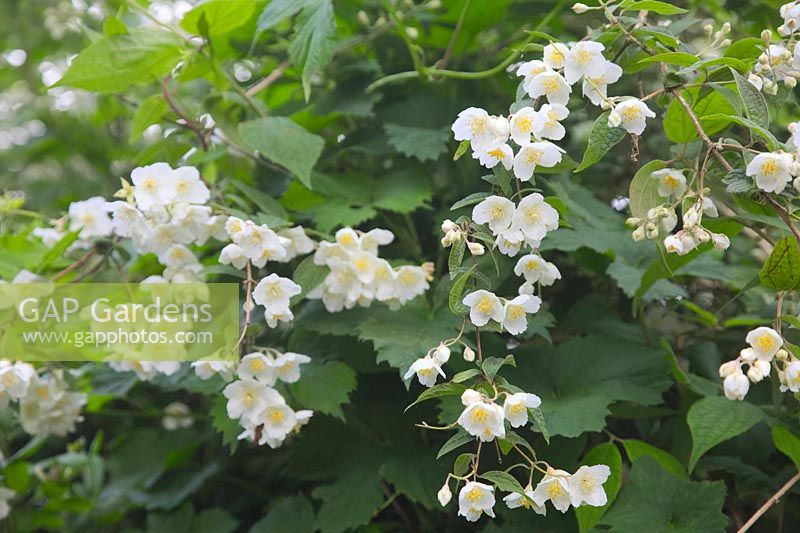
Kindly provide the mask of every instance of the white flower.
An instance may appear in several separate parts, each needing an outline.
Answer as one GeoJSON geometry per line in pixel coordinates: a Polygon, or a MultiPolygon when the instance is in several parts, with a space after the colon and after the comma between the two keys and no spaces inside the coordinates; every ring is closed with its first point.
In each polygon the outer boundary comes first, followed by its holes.
{"type": "Polygon", "coordinates": [[[277,446],[295,427],[297,423],[297,419],[294,412],[285,402],[283,398],[278,395],[281,401],[276,401],[269,404],[263,412],[260,420],[263,424],[263,439],[273,447],[277,446]]]}
{"type": "Polygon", "coordinates": [[[480,289],[465,296],[462,302],[470,308],[470,320],[477,327],[485,326],[491,319],[499,323],[503,321],[505,314],[504,308],[500,300],[495,294],[483,289],[480,289]]]}
{"type": "Polygon", "coordinates": [[[546,235],[548,231],[552,231],[558,228],[559,214],[554,208],[544,201],[544,197],[538,193],[534,193],[525,197],[517,207],[513,217],[511,230],[521,230],[530,245],[537,248],[540,242],[546,235]]]}
{"type": "Polygon", "coordinates": [[[274,370],[277,378],[287,383],[296,383],[300,378],[300,365],[310,362],[311,358],[306,355],[292,352],[287,352],[276,356],[270,363],[274,370]]]}
{"type": "Polygon", "coordinates": [[[262,305],[273,313],[277,313],[284,310],[288,310],[291,297],[301,293],[301,287],[288,278],[283,278],[275,274],[270,274],[259,282],[253,290],[252,295],[253,301],[258,305],[262,305]]]}
{"type": "Polygon", "coordinates": [[[191,365],[195,370],[196,375],[202,380],[207,380],[215,375],[219,374],[223,380],[228,381],[232,379],[234,370],[234,365],[233,361],[228,361],[224,360],[218,361],[208,360],[194,361],[191,365]]]}
{"type": "Polygon", "coordinates": [[[581,466],[568,480],[570,497],[572,505],[576,508],[583,504],[599,507],[604,506],[607,502],[607,496],[602,486],[607,480],[611,473],[610,468],[606,465],[601,464],[592,466],[581,466]]]}
{"type": "Polygon", "coordinates": [[[654,172],[651,175],[652,179],[658,180],[658,194],[663,197],[669,198],[672,194],[677,198],[681,196],[687,189],[685,177],[681,171],[669,168],[665,168],[654,172]]]}
{"type": "Polygon", "coordinates": [[[462,426],[469,434],[478,437],[482,442],[490,441],[497,437],[501,438],[505,436],[504,420],[504,409],[495,403],[480,401],[468,404],[458,419],[458,424],[462,426]]]}
{"type": "Polygon", "coordinates": [[[527,509],[531,509],[536,513],[540,515],[546,515],[546,508],[535,503],[532,497],[533,493],[532,489],[529,484],[524,494],[516,493],[511,493],[505,496],[503,499],[509,509],[522,508],[527,509]]]}
{"type": "Polygon", "coordinates": [[[405,380],[410,379],[415,373],[420,384],[427,387],[431,387],[436,384],[437,374],[442,376],[444,378],[446,377],[440,366],[433,358],[428,356],[418,359],[410,366],[404,376],[405,380]]]}
{"type": "Polygon", "coordinates": [[[543,50],[543,63],[549,67],[555,70],[561,69],[565,65],[565,60],[570,51],[568,46],[562,43],[552,43],[545,46],[543,50]]]}
{"type": "Polygon", "coordinates": [[[757,358],[768,362],[771,361],[777,352],[783,345],[783,339],[774,329],[767,327],[759,327],[747,333],[746,341],[755,352],[757,358]]]}
{"type": "Polygon", "coordinates": [[[727,398],[733,400],[743,400],[749,390],[750,382],[741,370],[739,369],[726,377],[723,382],[724,393],[727,398]]]}
{"type": "Polygon", "coordinates": [[[525,237],[522,231],[516,230],[514,231],[506,231],[497,235],[495,242],[495,244],[500,252],[510,257],[516,256],[525,241],[525,237]]]}
{"type": "Polygon", "coordinates": [[[537,166],[552,167],[560,162],[565,151],[556,145],[548,141],[539,141],[523,145],[521,147],[514,159],[514,163],[513,167],[515,176],[522,181],[530,181],[537,166]]]}
{"type": "Polygon", "coordinates": [[[261,413],[272,400],[277,392],[273,389],[264,384],[249,378],[245,378],[229,384],[223,390],[223,395],[228,399],[227,406],[227,411],[229,418],[234,419],[245,418],[255,422],[261,413]]]}
{"type": "Polygon", "coordinates": [[[197,259],[193,252],[186,246],[182,244],[175,244],[158,254],[158,259],[161,264],[170,267],[181,267],[187,265],[198,263],[197,259]]]}
{"type": "Polygon", "coordinates": [[[452,126],[455,139],[459,141],[469,140],[474,149],[486,149],[496,142],[496,139],[500,136],[495,123],[487,112],[479,108],[471,107],[460,112],[457,119],[452,126]]]}
{"type": "Polygon", "coordinates": [[[463,352],[463,357],[465,361],[469,362],[473,362],[475,359],[475,355],[476,355],[474,351],[471,347],[467,346],[465,346],[463,352]]]}
{"type": "Polygon", "coordinates": [[[759,382],[769,375],[771,367],[770,363],[766,361],[762,360],[757,360],[751,363],[749,370],[748,368],[747,376],[750,381],[754,383],[758,383],[759,382]]]}
{"type": "Polygon", "coordinates": [[[528,409],[535,409],[541,405],[541,400],[536,394],[524,393],[515,393],[507,396],[503,406],[505,415],[511,426],[515,428],[525,426],[528,422],[528,409]]]}
{"type": "Polygon", "coordinates": [[[609,127],[621,127],[629,133],[640,135],[644,130],[646,126],[646,118],[652,118],[656,116],[654,112],[648,108],[646,104],[635,98],[631,98],[618,103],[609,116],[608,123],[609,127]]]}
{"type": "Polygon", "coordinates": [[[571,502],[569,483],[569,473],[562,470],[547,469],[549,473],[545,474],[532,493],[531,497],[537,505],[542,506],[549,500],[555,508],[563,513],[567,511],[570,506],[571,502]]]}
{"type": "Polygon", "coordinates": [[[607,86],[618,81],[622,74],[622,68],[611,61],[606,61],[606,69],[604,73],[597,77],[585,76],[582,83],[582,92],[595,106],[601,106],[607,99],[607,86]]]}
{"type": "Polygon", "coordinates": [[[219,260],[220,264],[228,264],[238,269],[244,269],[246,265],[247,259],[242,248],[235,244],[232,243],[227,245],[221,250],[219,260]]]}
{"type": "Polygon", "coordinates": [[[601,43],[590,41],[581,41],[573,45],[566,57],[564,68],[565,80],[571,85],[578,81],[583,75],[593,78],[601,76],[606,70],[606,61],[602,53],[605,48],[601,43]]]}
{"type": "Polygon", "coordinates": [[[5,397],[14,400],[18,400],[26,396],[32,379],[36,376],[36,370],[29,364],[20,362],[12,363],[4,360],[0,360],[0,398],[5,397]]]}
{"type": "Polygon", "coordinates": [[[504,197],[494,195],[488,197],[480,202],[473,208],[472,215],[473,221],[478,224],[487,224],[492,233],[497,234],[505,232],[510,227],[515,211],[515,206],[512,201],[504,197]]]}
{"type": "Polygon", "coordinates": [[[144,210],[169,204],[175,200],[176,189],[174,185],[175,175],[172,168],[167,163],[155,163],[151,165],[134,169],[131,174],[131,180],[135,188],[133,196],[139,209],[144,210]]]}
{"type": "Polygon", "coordinates": [[[295,257],[312,252],[315,248],[315,242],[307,236],[306,232],[302,226],[294,226],[296,227],[282,229],[277,232],[278,236],[282,237],[288,240],[288,246],[285,247],[287,251],[287,256],[283,259],[287,261],[295,257]]]}
{"type": "Polygon", "coordinates": [[[418,266],[405,265],[400,267],[396,270],[395,281],[395,292],[394,297],[398,299],[400,303],[404,303],[422,294],[429,288],[429,284],[426,271],[422,268],[418,266]]]}
{"type": "Polygon", "coordinates": [[[746,168],[746,175],[754,178],[755,183],[758,188],[766,192],[775,193],[781,193],[792,178],[790,170],[793,160],[791,155],[786,153],[761,153],[755,156],[746,168]]]}
{"type": "Polygon", "coordinates": [[[16,492],[12,490],[5,487],[0,486],[0,521],[7,517],[10,513],[11,508],[8,502],[10,500],[15,496],[16,492]]]}
{"type": "Polygon", "coordinates": [[[676,253],[680,255],[684,255],[683,247],[683,243],[681,239],[676,235],[670,235],[665,238],[663,243],[665,248],[667,252],[672,253],[676,253]]]}
{"type": "Polygon", "coordinates": [[[538,282],[545,286],[549,286],[553,284],[556,279],[561,279],[561,273],[554,264],[546,261],[542,257],[537,254],[527,254],[519,259],[514,268],[514,273],[519,276],[523,276],[527,282],[534,283],[538,282]]]}
{"type": "Polygon", "coordinates": [[[504,308],[504,317],[502,322],[502,326],[509,334],[516,335],[523,333],[527,328],[527,313],[537,313],[541,305],[541,299],[537,296],[522,294],[506,302],[504,308]]]}
{"type": "Polygon", "coordinates": [[[394,241],[395,236],[391,231],[379,228],[375,228],[361,235],[359,245],[361,249],[377,256],[378,247],[387,245],[394,241]]]}
{"type": "Polygon", "coordinates": [[[64,436],[74,430],[77,422],[83,420],[80,413],[82,406],[86,404],[87,398],[86,394],[70,391],[60,372],[39,377],[34,375],[31,379],[26,395],[20,399],[19,410],[19,421],[24,431],[31,435],[42,435],[51,434],[59,436],[64,436]]]}
{"type": "Polygon", "coordinates": [[[793,361],[786,367],[785,376],[785,388],[795,393],[800,391],[800,361],[793,361]]]}
{"type": "Polygon", "coordinates": [[[730,240],[728,236],[724,234],[720,233],[712,233],[711,235],[713,244],[716,250],[727,250],[730,246],[730,240]]]}
{"type": "Polygon", "coordinates": [[[378,263],[378,258],[374,255],[368,252],[359,250],[360,251],[353,252],[350,258],[350,264],[355,275],[362,284],[369,284],[373,281],[378,263]]]}
{"type": "Polygon", "coordinates": [[[79,231],[80,238],[105,237],[111,235],[114,229],[114,225],[108,214],[108,203],[101,197],[97,196],[86,200],[71,203],[68,209],[68,213],[71,231],[79,231]]]}
{"type": "Polygon", "coordinates": [[[172,402],[164,408],[164,416],[162,419],[162,426],[168,431],[174,431],[180,429],[190,428],[194,423],[194,417],[191,416],[191,410],[186,404],[179,402],[172,402]]]}
{"type": "Polygon", "coordinates": [[[539,138],[557,140],[563,139],[566,132],[565,128],[559,123],[569,115],[569,110],[564,106],[560,104],[543,104],[538,112],[543,119],[541,127],[537,130],[536,134],[539,138]]]}
{"type": "Polygon", "coordinates": [[[553,71],[545,71],[538,74],[532,78],[526,89],[530,97],[535,99],[545,95],[550,104],[556,104],[567,105],[572,88],[561,75],[553,71]]]}
{"type": "MultiPolygon", "coordinates": [[[[33,229],[32,233],[35,237],[39,237],[47,248],[51,248],[61,240],[66,235],[63,231],[56,228],[50,228],[38,227],[33,229]]],[[[139,212],[133,208],[130,208],[134,211],[139,212]]]]}
{"type": "Polygon", "coordinates": [[[467,521],[474,522],[478,520],[483,513],[493,518],[495,515],[493,509],[495,503],[494,488],[493,486],[474,481],[468,481],[459,493],[459,508],[458,515],[465,517],[467,521]]]}
{"type": "Polygon", "coordinates": [[[442,507],[446,506],[452,499],[452,493],[449,487],[448,481],[447,480],[437,493],[437,498],[439,502],[442,507]]]}
{"type": "Polygon", "coordinates": [[[272,386],[276,381],[276,374],[270,357],[259,352],[254,352],[248,354],[241,358],[237,368],[237,376],[241,379],[250,379],[272,386]]]}
{"type": "Polygon", "coordinates": [[[210,196],[209,190],[201,180],[197,168],[191,166],[177,167],[173,172],[173,185],[175,189],[175,199],[178,201],[193,204],[204,204],[209,200],[210,196]]]}
{"type": "Polygon", "coordinates": [[[542,60],[533,60],[521,64],[516,71],[516,75],[524,78],[523,81],[523,87],[526,92],[529,92],[529,86],[532,81],[537,75],[551,70],[542,60]]]}
{"type": "Polygon", "coordinates": [[[544,120],[544,116],[539,113],[529,106],[526,106],[521,108],[511,116],[510,123],[510,136],[518,145],[522,146],[531,143],[531,135],[537,135],[543,126],[544,120]]]}

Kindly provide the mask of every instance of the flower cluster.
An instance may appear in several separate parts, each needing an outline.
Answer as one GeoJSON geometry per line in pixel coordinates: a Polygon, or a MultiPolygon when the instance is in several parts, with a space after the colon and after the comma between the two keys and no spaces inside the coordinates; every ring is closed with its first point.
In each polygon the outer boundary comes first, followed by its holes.
{"type": "MultiPolygon", "coordinates": [[[[74,430],[76,423],[82,420],[81,409],[86,403],[87,397],[84,393],[70,391],[63,376],[59,371],[54,371],[45,375],[39,375],[34,372],[23,363],[17,363],[11,366],[16,368],[17,376],[10,378],[13,382],[23,375],[22,381],[27,380],[25,395],[19,398],[19,418],[23,430],[30,435],[44,435],[51,434],[59,436],[63,436],[74,430]]],[[[9,376],[10,373],[3,376],[0,380],[9,376]]],[[[17,386],[22,388],[21,383],[17,386]]]]}
{"type": "Polygon", "coordinates": [[[314,264],[328,267],[330,271],[321,284],[309,292],[307,297],[311,299],[320,299],[329,313],[338,312],[344,309],[351,309],[357,305],[366,307],[376,300],[387,304],[390,308],[395,309],[425,292],[429,287],[433,266],[429,262],[420,266],[404,265],[396,268],[377,254],[379,246],[387,245],[394,240],[394,234],[387,230],[378,228],[363,233],[347,226],[337,231],[333,242],[324,241],[320,243],[314,257],[314,264]]]}
{"type": "MultiPolygon", "coordinates": [[[[134,372],[139,380],[144,381],[149,381],[160,375],[164,375],[169,376],[175,374],[181,367],[180,362],[176,361],[151,361],[129,360],[123,360],[119,361],[112,361],[108,363],[111,368],[117,372],[134,372]]],[[[128,347],[121,347],[124,349],[128,347]]]]}
{"type": "Polygon", "coordinates": [[[789,88],[795,87],[800,76],[800,49],[796,46],[795,37],[800,19],[800,6],[795,2],[790,2],[781,6],[779,12],[784,21],[778,28],[778,34],[785,39],[776,43],[772,42],[773,35],[771,31],[767,29],[761,32],[761,39],[765,43],[762,52],[748,77],[748,81],[759,90],[763,90],[767,94],[777,94],[780,82],[789,88]]]}
{"type": "Polygon", "coordinates": [[[773,364],[775,364],[780,384],[780,391],[800,392],[800,360],[784,348],[784,341],[780,333],[773,328],[765,327],[759,327],[749,332],[746,337],[749,347],[742,350],[737,358],[722,364],[718,372],[723,380],[724,393],[726,397],[733,400],[743,400],[749,391],[750,383],[757,383],[769,376],[773,364]],[[747,365],[747,371],[742,370],[747,365]]]}
{"type": "Polygon", "coordinates": [[[703,243],[710,242],[719,250],[726,250],[730,245],[730,241],[726,234],[709,231],[702,223],[704,216],[714,218],[719,216],[718,210],[712,199],[705,195],[710,191],[703,189],[700,194],[689,189],[684,169],[665,168],[652,172],[650,178],[657,182],[656,188],[659,196],[665,198],[665,202],[648,210],[645,217],[631,217],[625,223],[635,228],[632,235],[634,240],[657,239],[663,233],[667,234],[663,241],[666,252],[686,255],[703,243]],[[682,229],[675,234],[671,233],[678,224],[677,207],[689,204],[682,216],[682,229]]]}
{"type": "Polygon", "coordinates": [[[277,232],[273,231],[265,224],[257,224],[250,220],[244,221],[236,217],[229,217],[224,225],[225,231],[232,242],[222,249],[219,260],[221,264],[228,264],[238,269],[244,269],[248,261],[255,267],[262,268],[268,261],[287,262],[300,255],[304,255],[313,251],[316,246],[315,242],[307,236],[302,226],[281,229],[277,232]]]}
{"type": "Polygon", "coordinates": [[[284,398],[274,387],[279,380],[286,383],[294,383],[300,379],[300,365],[311,361],[308,356],[291,352],[279,353],[273,349],[266,352],[255,352],[248,354],[241,359],[236,370],[237,379],[225,387],[223,393],[227,400],[227,412],[229,417],[239,421],[244,430],[238,439],[247,439],[259,445],[267,444],[272,448],[278,448],[287,436],[307,423],[314,412],[307,410],[294,411],[287,404],[284,398]]]}

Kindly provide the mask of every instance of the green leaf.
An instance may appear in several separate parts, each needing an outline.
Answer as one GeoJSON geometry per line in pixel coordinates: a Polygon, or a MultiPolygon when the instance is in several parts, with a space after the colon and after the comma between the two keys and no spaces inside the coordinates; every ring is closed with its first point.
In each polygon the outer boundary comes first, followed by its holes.
{"type": "Polygon", "coordinates": [[[268,194],[239,180],[232,180],[231,183],[238,189],[265,214],[271,217],[270,225],[279,225],[285,223],[289,217],[284,207],[274,198],[268,194]]]}
{"type": "Polygon", "coordinates": [[[524,494],[524,489],[516,479],[509,473],[502,471],[488,471],[478,475],[479,477],[488,480],[500,490],[511,493],[517,493],[524,494]]]}
{"type": "Polygon", "coordinates": [[[625,138],[626,134],[625,130],[621,128],[613,128],[608,126],[608,117],[610,113],[608,111],[603,113],[596,119],[594,123],[588,139],[588,143],[581,162],[574,171],[577,173],[583,171],[601,160],[605,154],[609,152],[613,147],[625,138]]]}
{"type": "Polygon", "coordinates": [[[329,361],[322,364],[310,363],[302,366],[302,379],[290,386],[292,394],[303,407],[344,419],[342,405],[349,403],[349,396],[356,388],[357,383],[355,371],[343,362],[337,361],[329,361]]]}
{"type": "Polygon", "coordinates": [[[463,140],[459,145],[453,157],[453,161],[456,161],[462,157],[466,153],[469,148],[471,144],[470,140],[463,140]]]}
{"type": "Polygon", "coordinates": [[[722,180],[726,185],[727,192],[731,194],[741,194],[749,192],[755,189],[755,185],[752,178],[747,177],[744,169],[734,169],[726,175],[722,180]]]}
{"type": "Polygon", "coordinates": [[[13,490],[19,495],[23,494],[29,488],[31,480],[30,467],[31,467],[30,463],[23,461],[17,461],[5,467],[2,471],[4,478],[4,485],[13,490]]]}
{"type": "Polygon", "coordinates": [[[610,526],[613,531],[626,532],[671,533],[724,532],[728,524],[728,519],[721,511],[725,498],[726,491],[724,482],[704,483],[697,483],[679,479],[660,467],[656,461],[649,457],[643,457],[633,464],[629,482],[621,490],[614,505],[601,519],[601,523],[610,526]]]}
{"type": "MultiPolygon", "coordinates": [[[[462,303],[462,296],[467,282],[474,271],[475,267],[474,266],[468,270],[461,273],[452,286],[448,298],[449,308],[452,313],[459,316],[467,312],[468,309],[466,305],[462,303]]],[[[453,271],[451,271],[451,276],[453,275],[453,271]]]]}
{"type": "Polygon", "coordinates": [[[638,62],[639,65],[645,65],[662,62],[667,64],[671,64],[683,66],[689,66],[695,64],[697,61],[697,56],[684,52],[667,52],[641,58],[638,62]]]}
{"type": "Polygon", "coordinates": [[[320,285],[327,276],[330,271],[329,267],[315,264],[313,255],[305,258],[297,267],[292,278],[294,282],[301,286],[301,293],[295,296],[298,301],[305,297],[308,293],[320,285]]]}
{"type": "Polygon", "coordinates": [[[344,471],[334,483],[315,488],[312,493],[314,498],[324,500],[315,519],[315,530],[320,530],[324,533],[333,533],[354,529],[369,522],[378,510],[384,501],[384,495],[379,478],[368,463],[367,465],[353,465],[344,471]]]}
{"type": "Polygon", "coordinates": [[[666,167],[666,162],[659,160],[653,160],[641,167],[634,176],[631,182],[629,192],[631,216],[639,218],[646,219],[648,210],[664,202],[658,193],[658,180],[652,178],[652,173],[666,167]]]}
{"type": "Polygon", "coordinates": [[[606,493],[608,500],[607,504],[601,507],[583,506],[576,509],[576,515],[581,532],[592,530],[611,506],[616,498],[621,486],[622,472],[622,460],[621,455],[616,445],[612,443],[604,443],[596,446],[585,456],[581,464],[589,466],[601,464],[607,465],[610,469],[611,473],[607,481],[603,484],[603,488],[606,493]]]}
{"type": "Polygon", "coordinates": [[[769,128],[769,112],[766,101],[762,93],[752,85],[741,75],[736,70],[730,69],[737,86],[738,91],[748,118],[758,125],[764,128],[769,128]]]}
{"type": "Polygon", "coordinates": [[[389,144],[407,157],[414,157],[420,161],[435,160],[447,150],[447,142],[451,136],[448,128],[433,129],[429,128],[402,125],[391,123],[384,123],[384,130],[388,137],[389,144]]]}
{"type": "Polygon", "coordinates": [[[773,441],[777,449],[792,460],[796,469],[800,470],[800,439],[790,431],[787,427],[778,425],[773,427],[771,433],[773,441]]]}
{"type": "Polygon", "coordinates": [[[456,270],[460,268],[462,262],[464,257],[466,246],[466,238],[462,237],[457,240],[452,244],[448,258],[448,268],[451,273],[455,273],[456,270]]]}
{"type": "Polygon", "coordinates": [[[238,422],[228,417],[227,410],[227,399],[223,396],[219,394],[214,400],[210,413],[212,421],[212,425],[218,432],[222,434],[222,443],[229,445],[231,455],[235,452],[239,444],[238,435],[243,431],[238,422]]]}
{"type": "Polygon", "coordinates": [[[651,458],[658,462],[660,466],[672,474],[680,478],[688,480],[689,477],[679,460],[669,453],[661,449],[655,447],[643,441],[634,439],[624,439],[623,444],[629,459],[633,463],[646,456],[651,458]]]}
{"type": "Polygon", "coordinates": [[[188,32],[193,34],[213,37],[224,35],[245,24],[255,11],[256,4],[254,0],[208,0],[198,5],[185,14],[180,23],[180,27],[188,32]],[[204,20],[203,28],[201,28],[200,19],[204,20]]]}
{"type": "Polygon", "coordinates": [[[549,446],[550,441],[550,434],[545,421],[541,407],[528,410],[533,431],[540,433],[549,446]]]}
{"type": "Polygon", "coordinates": [[[446,441],[437,454],[437,460],[452,451],[468,443],[475,441],[475,438],[459,428],[459,431],[446,441]]]}
{"type": "Polygon", "coordinates": [[[266,6],[259,17],[257,23],[257,30],[261,32],[271,28],[295,15],[305,8],[313,8],[320,3],[320,0],[271,0],[266,6]]]}
{"type": "Polygon", "coordinates": [[[689,463],[689,472],[693,470],[697,462],[704,453],[720,443],[743,433],[759,422],[765,419],[765,414],[761,409],[749,403],[742,401],[732,401],[719,396],[701,398],[691,406],[687,415],[687,421],[693,441],[693,445],[689,463]]]}
{"type": "Polygon", "coordinates": [[[438,384],[425,390],[418,396],[416,400],[405,408],[405,411],[407,411],[416,405],[425,401],[436,398],[448,396],[459,396],[468,388],[460,383],[453,383],[447,382],[445,383],[438,384]]]}
{"type": "Polygon", "coordinates": [[[336,26],[332,0],[319,0],[313,8],[304,9],[296,23],[298,28],[289,44],[289,58],[291,63],[302,72],[301,78],[305,99],[309,100],[311,89],[311,81],[312,77],[321,73],[330,61],[334,53],[336,26]]]}
{"type": "MultiPolygon", "coordinates": [[[[770,150],[777,150],[780,144],[776,137],[768,130],[762,127],[753,121],[749,119],[730,114],[716,113],[701,117],[701,122],[706,130],[713,130],[713,127],[708,127],[708,124],[715,124],[735,122],[747,128],[760,137],[765,141],[770,150]]],[[[723,128],[717,128],[714,132],[718,131],[723,128]]]]}
{"type": "Polygon", "coordinates": [[[56,86],[69,86],[96,92],[122,92],[135,83],[148,83],[169,73],[179,63],[183,51],[181,40],[173,33],[157,28],[134,28],[127,33],[102,37],[85,48],[74,58],[66,72],[56,86]]]}
{"type": "Polygon", "coordinates": [[[513,355],[509,354],[504,358],[490,357],[485,359],[482,365],[482,368],[484,373],[491,382],[499,370],[503,365],[508,365],[516,367],[516,362],[513,355]]]}
{"type": "MultiPolygon", "coordinates": [[[[686,143],[698,138],[697,131],[691,119],[682,105],[677,98],[673,98],[668,107],[663,124],[665,133],[668,139],[677,143],[686,143]]],[[[699,119],[709,115],[720,114],[724,115],[735,114],[736,110],[719,91],[713,91],[701,98],[699,89],[691,88],[680,91],[690,105],[693,112],[699,119]]],[[[724,118],[718,119],[702,124],[708,135],[712,135],[722,130],[730,123],[730,119],[724,118]]]]}
{"type": "Polygon", "coordinates": [[[132,119],[128,141],[132,142],[138,139],[149,126],[159,123],[161,118],[167,110],[168,107],[166,102],[161,94],[155,94],[141,101],[134,114],[132,119]]]}
{"type": "Polygon", "coordinates": [[[295,175],[306,187],[311,188],[311,171],[322,152],[325,143],[323,138],[307,131],[287,117],[266,117],[250,121],[239,124],[239,133],[248,145],[272,161],[283,166],[295,175]]]}
{"type": "Polygon", "coordinates": [[[312,533],[314,529],[314,510],[309,500],[301,495],[284,498],[271,508],[268,513],[251,527],[248,533],[312,533]]]}
{"type": "Polygon", "coordinates": [[[474,368],[473,368],[459,372],[452,377],[450,381],[454,383],[462,383],[467,380],[481,374],[481,370],[474,368]]]}
{"type": "Polygon", "coordinates": [[[549,434],[576,437],[587,431],[601,431],[605,426],[605,417],[611,414],[607,406],[616,401],[628,401],[646,405],[662,403],[661,394],[671,383],[667,375],[669,365],[660,349],[651,348],[640,342],[596,335],[574,338],[553,349],[539,346],[535,349],[517,348],[516,355],[517,368],[514,372],[514,383],[524,390],[535,393],[542,398],[541,408],[549,434]]]}
{"type": "Polygon", "coordinates": [[[792,290],[800,285],[800,253],[797,240],[792,236],[788,236],[777,242],[773,250],[768,257],[759,273],[759,277],[763,285],[777,291],[792,290]]]}
{"type": "Polygon", "coordinates": [[[411,213],[420,208],[426,206],[426,202],[430,200],[433,194],[429,179],[424,175],[405,169],[387,175],[381,180],[377,181],[373,191],[372,206],[378,208],[404,214],[411,213]]]}
{"type": "Polygon", "coordinates": [[[450,209],[452,211],[471,205],[477,204],[489,197],[492,194],[489,192],[475,192],[477,193],[472,193],[458,201],[453,204],[450,209]]]}
{"type": "Polygon", "coordinates": [[[476,456],[476,453],[463,453],[458,456],[454,462],[453,469],[453,473],[458,476],[462,476],[469,470],[469,466],[476,456]]]}
{"type": "Polygon", "coordinates": [[[195,515],[188,529],[191,533],[230,533],[237,530],[239,522],[226,511],[220,508],[209,508],[195,515]]]}
{"type": "Polygon", "coordinates": [[[641,11],[645,10],[662,15],[671,15],[687,13],[687,10],[663,1],[653,0],[642,0],[629,3],[623,3],[624,10],[641,11]]]}

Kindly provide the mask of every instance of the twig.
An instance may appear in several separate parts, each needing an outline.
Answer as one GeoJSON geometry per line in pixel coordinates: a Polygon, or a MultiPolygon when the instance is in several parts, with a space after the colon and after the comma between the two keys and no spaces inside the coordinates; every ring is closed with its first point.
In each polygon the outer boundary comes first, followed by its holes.
{"type": "Polygon", "coordinates": [[[453,32],[448,43],[446,50],[443,56],[434,66],[437,68],[444,68],[447,64],[452,56],[453,51],[462,27],[467,12],[471,4],[472,0],[466,0],[463,7],[453,32]]]}
{"type": "Polygon", "coordinates": [[[753,514],[737,532],[738,533],[743,533],[747,531],[774,505],[782,498],[784,494],[790,490],[800,479],[800,471],[788,481],[774,494],[753,514]]]}
{"type": "Polygon", "coordinates": [[[289,67],[289,61],[283,61],[279,66],[274,69],[265,77],[245,91],[245,95],[251,98],[267,88],[281,77],[289,67]]]}
{"type": "Polygon", "coordinates": [[[203,128],[187,117],[176,105],[173,101],[168,89],[168,84],[171,76],[166,76],[162,81],[162,93],[165,100],[171,110],[181,119],[185,122],[187,127],[192,131],[193,131],[200,141],[203,151],[208,151],[208,142],[203,128]]]}
{"type": "Polygon", "coordinates": [[[89,261],[97,252],[95,248],[92,248],[77,260],[56,274],[51,278],[51,281],[57,281],[63,277],[81,267],[89,261]]]}
{"type": "Polygon", "coordinates": [[[799,243],[800,241],[800,230],[796,227],[789,214],[784,207],[780,205],[777,201],[768,194],[764,194],[763,196],[766,201],[774,208],[780,218],[784,221],[791,231],[799,243]]]}
{"type": "Polygon", "coordinates": [[[246,287],[245,319],[242,328],[242,332],[237,344],[241,346],[251,321],[252,295],[252,287],[254,283],[252,276],[252,271],[251,262],[248,260],[246,264],[246,271],[247,277],[245,281],[246,287]]]}

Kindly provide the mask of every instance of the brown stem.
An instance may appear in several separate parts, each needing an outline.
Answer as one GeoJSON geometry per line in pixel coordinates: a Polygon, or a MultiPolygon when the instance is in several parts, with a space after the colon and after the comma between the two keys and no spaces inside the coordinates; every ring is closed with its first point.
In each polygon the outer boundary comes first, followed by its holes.
{"type": "Polygon", "coordinates": [[[57,281],[72,272],[86,264],[96,253],[96,249],[92,248],[77,260],[56,274],[51,278],[51,281],[57,281]]]}
{"type": "Polygon", "coordinates": [[[190,119],[180,110],[174,102],[169,92],[168,85],[171,76],[166,76],[162,81],[162,94],[169,107],[178,117],[184,121],[189,129],[194,132],[201,144],[203,151],[208,151],[208,142],[204,131],[201,126],[190,119]]]}
{"type": "Polygon", "coordinates": [[[775,210],[780,218],[785,222],[799,243],[800,241],[800,232],[792,220],[790,215],[787,210],[768,194],[764,194],[763,197],[775,210]]]}
{"type": "Polygon", "coordinates": [[[743,533],[747,531],[774,505],[800,480],[800,471],[788,481],[774,494],[753,514],[737,532],[738,533],[743,533]]]}
{"type": "Polygon", "coordinates": [[[289,67],[289,61],[283,61],[280,65],[273,70],[265,77],[245,91],[245,93],[249,98],[256,95],[267,88],[273,83],[282,77],[282,76],[289,67]]]}
{"type": "Polygon", "coordinates": [[[248,260],[246,264],[246,273],[247,277],[245,281],[246,287],[245,319],[242,328],[242,332],[237,344],[241,345],[251,322],[252,294],[252,287],[254,283],[252,276],[252,271],[251,262],[248,260]]]}
{"type": "Polygon", "coordinates": [[[453,51],[462,27],[467,12],[470,6],[472,0],[466,0],[459,17],[457,23],[448,43],[445,53],[440,61],[437,62],[434,66],[435,68],[444,69],[452,56],[453,51]]]}

